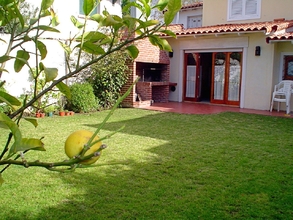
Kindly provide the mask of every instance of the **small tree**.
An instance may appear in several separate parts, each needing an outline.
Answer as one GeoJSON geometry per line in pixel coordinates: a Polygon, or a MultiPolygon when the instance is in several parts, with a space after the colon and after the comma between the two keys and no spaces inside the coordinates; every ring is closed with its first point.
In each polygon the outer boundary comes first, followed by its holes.
{"type": "Polygon", "coordinates": [[[86,79],[88,80],[93,86],[95,96],[98,97],[99,107],[106,109],[111,108],[117,101],[120,96],[122,87],[127,81],[130,71],[126,63],[129,57],[126,53],[121,51],[118,51],[106,57],[95,64],[91,66],[91,71],[92,75],[86,79]]]}
{"type": "MultiPolygon", "coordinates": [[[[104,58],[117,51],[123,50],[127,51],[132,58],[136,58],[139,52],[133,43],[139,39],[148,38],[152,44],[157,46],[164,50],[171,51],[171,47],[166,40],[159,37],[159,33],[163,33],[175,37],[174,33],[166,29],[166,25],[170,24],[177,12],[181,7],[180,1],[176,0],[160,0],[158,4],[153,7],[162,11],[168,9],[164,14],[164,19],[165,23],[161,23],[156,20],[149,20],[152,8],[149,0],[140,0],[128,3],[123,7],[124,16],[111,15],[106,11],[101,14],[97,14],[91,15],[97,5],[96,0],[84,0],[83,8],[85,16],[83,23],[73,16],[71,16],[71,21],[79,31],[77,35],[68,40],[68,44],[61,41],[59,42],[66,54],[66,61],[68,65],[76,50],[78,55],[73,69],[69,64],[68,66],[69,72],[63,76],[58,78],[58,69],[54,67],[48,67],[43,64],[42,60],[46,58],[47,52],[46,45],[42,42],[41,37],[44,33],[51,32],[59,32],[56,27],[58,19],[52,8],[53,0],[42,0],[40,8],[36,18],[30,20],[27,26],[19,9],[20,1],[14,0],[2,0],[0,10],[0,27],[11,26],[9,46],[6,52],[0,59],[0,63],[4,64],[7,60],[14,60],[14,71],[19,72],[26,65],[31,70],[36,68],[36,75],[33,94],[32,98],[25,97],[22,103],[20,101],[6,92],[0,91],[0,102],[4,102],[12,107],[12,112],[8,115],[0,112],[0,127],[8,129],[10,132],[0,155],[0,166],[4,166],[0,173],[0,185],[3,180],[1,174],[11,165],[18,165],[26,167],[35,166],[43,167],[49,170],[56,171],[73,170],[80,166],[80,163],[97,155],[103,148],[101,147],[96,151],[86,156],[85,154],[89,148],[99,142],[115,134],[117,131],[96,141],[94,139],[120,102],[129,94],[130,90],[120,98],[90,139],[78,156],[62,162],[53,162],[31,161],[28,160],[25,153],[31,150],[45,150],[41,137],[32,137],[24,138],[18,123],[23,119],[23,114],[24,110],[33,105],[37,100],[56,87],[70,100],[71,96],[69,87],[63,81],[77,75],[83,70],[98,62],[104,58]],[[130,7],[136,7],[143,13],[139,19],[131,17],[128,13],[130,7]],[[37,83],[41,74],[45,74],[45,82],[48,86],[38,92],[37,83]],[[80,55],[84,52],[91,54],[96,56],[92,60],[86,63],[82,64],[80,55]],[[86,27],[89,19],[96,23],[97,29],[94,31],[87,31],[86,27]],[[40,24],[40,19],[50,17],[49,25],[40,24]],[[33,67],[28,61],[32,54],[35,57],[36,63],[33,67]],[[35,47],[30,47],[30,51],[24,49],[27,42],[33,43],[35,47]],[[19,49],[14,57],[10,55],[11,50],[19,49]],[[13,31],[16,29],[20,30],[19,32],[13,31]]],[[[38,126],[36,119],[30,118],[24,118],[35,126],[38,126]]],[[[1,71],[6,71],[3,64],[1,71]]]]}

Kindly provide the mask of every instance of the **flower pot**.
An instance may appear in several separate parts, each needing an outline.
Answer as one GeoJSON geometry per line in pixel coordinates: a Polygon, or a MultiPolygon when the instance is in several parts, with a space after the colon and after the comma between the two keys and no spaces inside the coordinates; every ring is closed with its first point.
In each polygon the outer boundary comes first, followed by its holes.
{"type": "Polygon", "coordinates": [[[53,112],[48,112],[47,115],[48,117],[52,117],[53,116],[53,112]]]}
{"type": "Polygon", "coordinates": [[[41,113],[36,113],[36,117],[39,118],[41,118],[41,113]]]}
{"type": "Polygon", "coordinates": [[[65,116],[70,116],[70,112],[65,112],[65,116]]]}
{"type": "Polygon", "coordinates": [[[65,112],[61,111],[60,113],[59,111],[59,116],[65,116],[65,112]]]}
{"type": "Polygon", "coordinates": [[[71,111],[69,112],[72,117],[74,114],[74,113],[75,112],[71,111]]]}

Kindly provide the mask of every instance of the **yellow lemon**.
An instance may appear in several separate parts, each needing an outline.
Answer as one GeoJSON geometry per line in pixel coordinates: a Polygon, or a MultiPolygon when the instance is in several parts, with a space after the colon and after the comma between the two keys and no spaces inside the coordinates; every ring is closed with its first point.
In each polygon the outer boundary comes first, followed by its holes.
{"type": "MultiPolygon", "coordinates": [[[[66,155],[70,158],[72,158],[80,154],[80,153],[83,149],[85,144],[89,141],[93,134],[93,132],[85,130],[80,130],[74,132],[69,135],[65,142],[65,151],[66,155]]],[[[102,143],[98,142],[95,144],[89,149],[85,152],[84,156],[86,156],[93,153],[99,149],[102,143]]],[[[81,162],[81,164],[84,164],[89,165],[94,163],[99,159],[100,155],[98,156],[92,157],[91,159],[81,162]]],[[[96,136],[93,141],[95,141],[99,140],[99,136],[96,136]]]]}

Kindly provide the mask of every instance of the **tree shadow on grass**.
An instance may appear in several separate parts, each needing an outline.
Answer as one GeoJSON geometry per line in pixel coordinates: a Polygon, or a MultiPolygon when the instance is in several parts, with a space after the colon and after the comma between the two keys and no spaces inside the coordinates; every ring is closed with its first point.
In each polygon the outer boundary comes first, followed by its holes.
{"type": "MultiPolygon", "coordinates": [[[[125,154],[125,159],[116,160],[109,154],[103,156],[111,158],[107,161],[99,160],[100,166],[96,168],[81,170],[68,174],[57,175],[53,173],[47,174],[52,178],[59,178],[63,181],[60,187],[68,187],[69,193],[54,205],[41,206],[36,219],[181,219],[201,219],[266,218],[285,218],[291,215],[293,206],[291,200],[293,180],[288,179],[284,184],[284,178],[293,172],[277,173],[281,169],[285,162],[281,163],[272,160],[260,143],[256,142],[258,138],[257,130],[268,128],[268,124],[261,125],[247,129],[250,121],[261,120],[258,116],[240,118],[234,119],[231,114],[224,114],[206,117],[207,116],[189,117],[185,115],[168,113],[151,115],[136,119],[120,122],[110,122],[105,125],[104,130],[111,132],[126,124],[125,130],[116,135],[130,135],[134,138],[128,142],[131,146],[120,146],[129,148],[129,157],[125,154]],[[146,137],[141,140],[149,143],[151,147],[141,149],[135,137],[146,137]],[[258,153],[263,153],[262,157],[256,157],[248,152],[254,150],[258,144],[260,149],[258,153]],[[238,131],[232,130],[236,124],[244,124],[238,131]],[[143,150],[144,156],[135,156],[143,150]],[[270,166],[274,166],[273,174],[270,166]],[[242,140],[239,132],[244,135],[242,140]],[[228,137],[230,142],[225,142],[228,137]],[[244,176],[243,172],[248,172],[244,176]]],[[[23,219],[23,215],[29,216],[29,213],[13,213],[13,219],[23,219]]],[[[284,127],[277,130],[288,133],[288,128],[284,127]]],[[[269,149],[271,154],[275,154],[273,149],[269,149]]],[[[288,154],[293,149],[286,149],[288,154]]],[[[276,123],[273,118],[270,123],[276,123]]],[[[99,125],[87,125],[95,127],[99,125]]],[[[285,155],[283,159],[288,159],[285,155]]]]}

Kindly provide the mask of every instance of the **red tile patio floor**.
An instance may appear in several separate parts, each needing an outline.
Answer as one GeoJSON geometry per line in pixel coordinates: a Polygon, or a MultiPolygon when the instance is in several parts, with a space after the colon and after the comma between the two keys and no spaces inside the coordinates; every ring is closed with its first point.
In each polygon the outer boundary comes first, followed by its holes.
{"type": "Polygon", "coordinates": [[[202,103],[180,102],[169,102],[167,103],[154,103],[150,106],[146,106],[140,107],[142,109],[153,110],[165,112],[173,112],[185,114],[214,114],[224,112],[236,112],[247,113],[264,115],[273,116],[277,116],[284,117],[293,118],[293,115],[286,115],[285,111],[276,112],[278,111],[274,110],[271,112],[267,110],[261,110],[245,109],[237,107],[218,105],[216,105],[208,103],[202,103]]]}

